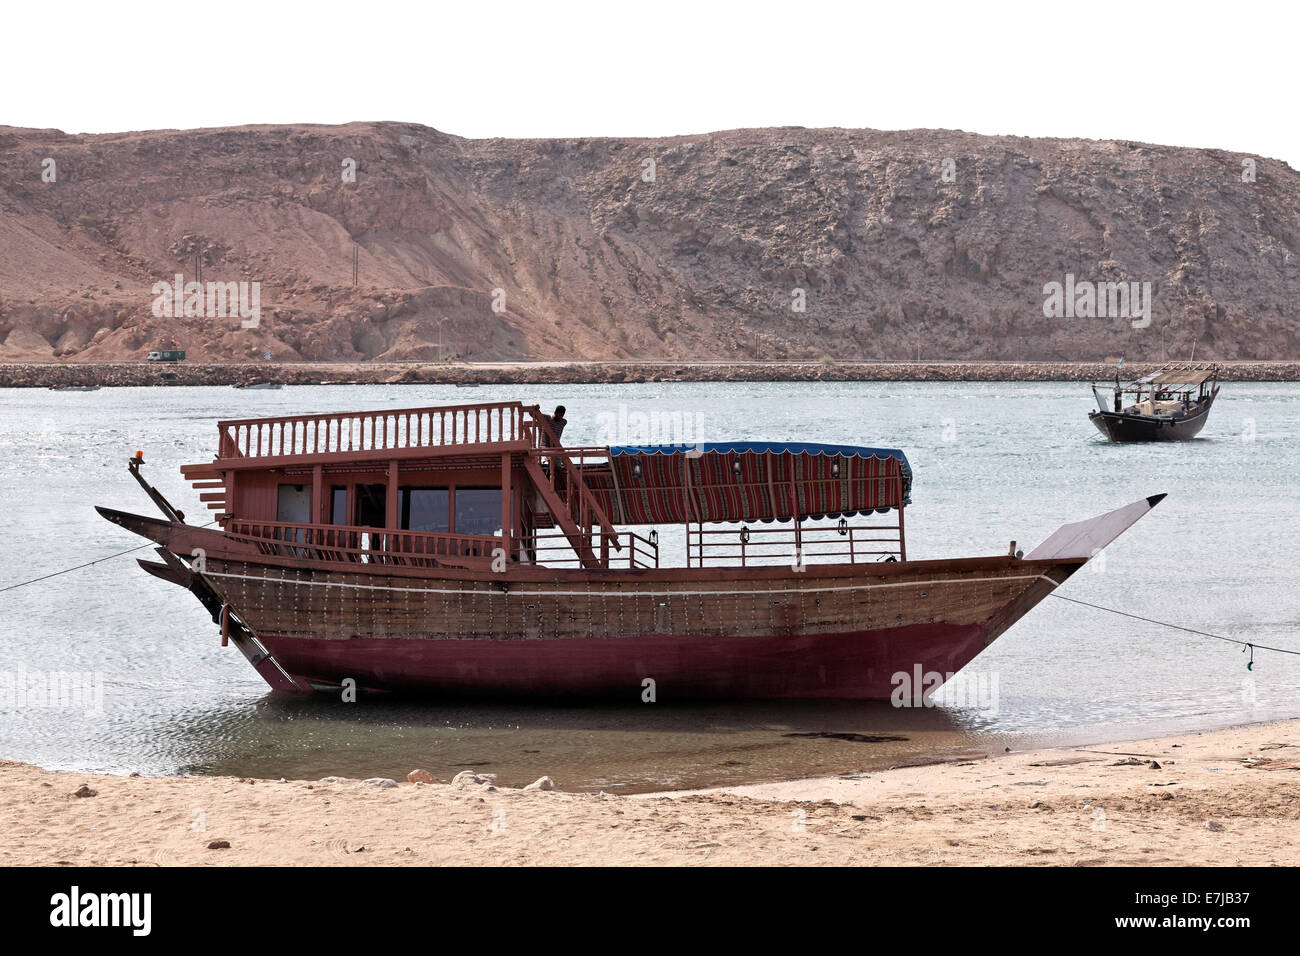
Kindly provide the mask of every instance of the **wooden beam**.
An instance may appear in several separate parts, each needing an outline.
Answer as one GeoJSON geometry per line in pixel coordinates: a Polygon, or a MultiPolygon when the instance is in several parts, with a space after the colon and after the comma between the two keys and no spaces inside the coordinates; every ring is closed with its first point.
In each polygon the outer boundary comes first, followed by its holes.
{"type": "MultiPolygon", "coordinates": [[[[524,547],[523,540],[527,535],[535,532],[524,524],[525,504],[524,500],[526,485],[523,481],[516,483],[512,481],[512,499],[514,536],[512,542],[514,549],[513,555],[516,560],[520,560],[520,554],[524,547]]],[[[535,560],[535,556],[529,560],[535,560]]],[[[531,511],[531,501],[529,505],[531,511]]]]}
{"type": "Polygon", "coordinates": [[[323,487],[323,467],[319,464],[312,467],[312,519],[313,523],[328,523],[325,513],[325,508],[322,495],[323,487]]]}
{"type": "Polygon", "coordinates": [[[507,453],[502,455],[501,464],[501,518],[502,546],[508,559],[512,552],[512,525],[511,462],[512,456],[507,453]]]}
{"type": "Polygon", "coordinates": [[[797,488],[794,479],[794,457],[790,456],[791,468],[789,478],[789,487],[791,511],[791,517],[794,527],[795,565],[802,565],[801,536],[801,522],[798,504],[797,488]]]}
{"type": "Polygon", "coordinates": [[[384,462],[392,460],[431,459],[446,457],[472,458],[479,457],[492,464],[502,453],[526,451],[532,447],[526,441],[510,442],[485,442],[451,445],[410,447],[395,449],[373,449],[323,453],[252,457],[236,457],[221,459],[208,466],[182,466],[182,472],[187,478],[212,476],[198,469],[244,470],[283,467],[304,467],[316,464],[349,464],[365,462],[384,462]],[[190,472],[186,468],[197,469],[190,472]]]}
{"type": "Polygon", "coordinates": [[[198,464],[181,465],[180,470],[183,477],[191,480],[199,478],[216,478],[220,477],[220,473],[215,466],[215,463],[202,463],[198,464]]]}
{"type": "Polygon", "coordinates": [[[398,530],[399,524],[398,499],[399,495],[398,487],[399,463],[394,458],[388,462],[385,525],[390,530],[398,530]]]}

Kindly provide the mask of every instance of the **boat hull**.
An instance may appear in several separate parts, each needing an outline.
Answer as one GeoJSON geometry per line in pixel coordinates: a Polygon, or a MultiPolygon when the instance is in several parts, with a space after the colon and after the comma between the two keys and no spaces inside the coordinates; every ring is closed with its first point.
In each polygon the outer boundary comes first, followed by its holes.
{"type": "Polygon", "coordinates": [[[654,699],[887,699],[900,687],[900,673],[910,682],[918,666],[922,675],[939,675],[943,681],[967,665],[986,645],[984,628],[977,626],[914,625],[870,631],[785,637],[763,636],[720,637],[704,640],[687,636],[655,634],[599,639],[465,642],[423,639],[362,639],[343,641],[262,635],[262,641],[289,672],[314,684],[340,684],[348,677],[371,689],[428,691],[461,696],[574,696],[637,700],[652,692],[654,699]]]}
{"type": "Polygon", "coordinates": [[[1181,418],[1167,418],[1096,411],[1089,412],[1089,418],[1098,430],[1110,440],[1117,442],[1158,442],[1183,441],[1195,438],[1201,431],[1205,424],[1213,402],[1212,398],[1197,406],[1191,414],[1181,418]]]}
{"type": "Polygon", "coordinates": [[[380,559],[348,562],[315,558],[319,552],[280,540],[263,540],[100,508],[104,518],[158,543],[165,565],[142,561],[147,571],[193,592],[272,688],[296,694],[320,684],[474,694],[641,696],[705,698],[897,699],[939,687],[1165,496],[1155,495],[1107,513],[1062,526],[1025,557],[1004,556],[869,564],[701,568],[559,570],[513,563],[501,574],[380,559]]]}
{"type": "Polygon", "coordinates": [[[656,698],[774,698],[888,699],[900,684],[896,675],[926,674],[934,688],[961,670],[1002,631],[1083,563],[987,558],[893,566],[878,572],[860,568],[797,572],[781,569],[723,579],[648,574],[635,581],[606,581],[571,575],[508,584],[363,572],[353,574],[209,559],[205,576],[287,672],[302,683],[339,685],[350,678],[358,687],[460,694],[631,697],[653,687],[656,698]]]}

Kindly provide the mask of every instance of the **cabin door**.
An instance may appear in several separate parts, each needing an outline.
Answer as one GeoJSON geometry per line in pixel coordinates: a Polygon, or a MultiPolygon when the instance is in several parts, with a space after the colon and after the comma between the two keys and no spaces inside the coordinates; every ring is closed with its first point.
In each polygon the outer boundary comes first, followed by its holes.
{"type": "MultiPolygon", "coordinates": [[[[384,529],[386,525],[386,497],[387,489],[384,484],[357,484],[355,488],[355,526],[384,529]]],[[[362,550],[378,551],[383,549],[383,534],[361,533],[361,545],[362,550]]],[[[373,552],[368,559],[374,560],[373,552]]]]}
{"type": "Polygon", "coordinates": [[[384,528],[386,524],[386,495],[387,489],[384,484],[357,484],[356,489],[356,502],[355,525],[362,527],[384,528]]]}

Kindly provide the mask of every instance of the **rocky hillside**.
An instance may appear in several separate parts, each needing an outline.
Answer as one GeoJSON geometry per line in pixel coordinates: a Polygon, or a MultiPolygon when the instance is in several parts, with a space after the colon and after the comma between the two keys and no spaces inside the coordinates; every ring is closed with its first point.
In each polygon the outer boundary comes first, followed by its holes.
{"type": "Polygon", "coordinates": [[[0,361],[98,361],[139,359],[152,348],[186,348],[190,359],[312,361],[562,358],[923,359],[1082,360],[1187,358],[1270,359],[1300,358],[1300,176],[1283,162],[1226,152],[1117,142],[989,137],[945,131],[747,130],[664,139],[465,140],[412,124],[360,123],[337,127],[291,126],[84,136],[0,126],[0,361]],[[1152,322],[1138,329],[1130,318],[1045,318],[1044,286],[1069,274],[1084,282],[1151,282],[1152,322]],[[248,329],[238,316],[156,316],[154,283],[199,280],[260,283],[260,323],[248,329]],[[1244,159],[1254,160],[1254,182],[1243,181],[1244,159]]]}

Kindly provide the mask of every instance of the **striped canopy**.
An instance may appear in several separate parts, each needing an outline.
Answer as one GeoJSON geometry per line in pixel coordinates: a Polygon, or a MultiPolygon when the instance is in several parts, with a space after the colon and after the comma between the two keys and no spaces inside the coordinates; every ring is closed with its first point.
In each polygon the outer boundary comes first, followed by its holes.
{"type": "Polygon", "coordinates": [[[621,524],[657,524],[787,520],[847,516],[885,511],[910,503],[911,468],[900,450],[795,442],[716,442],[691,445],[611,446],[610,469],[586,472],[587,484],[613,522],[621,524]]]}

